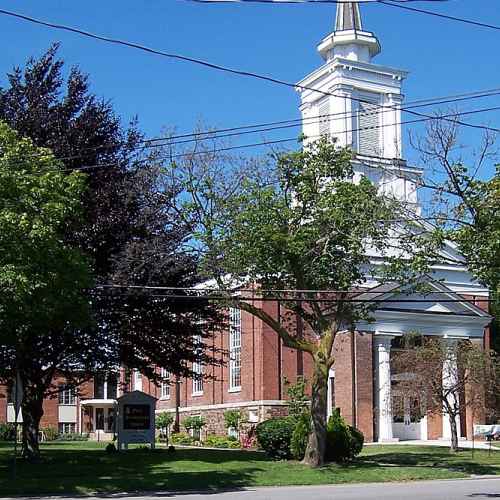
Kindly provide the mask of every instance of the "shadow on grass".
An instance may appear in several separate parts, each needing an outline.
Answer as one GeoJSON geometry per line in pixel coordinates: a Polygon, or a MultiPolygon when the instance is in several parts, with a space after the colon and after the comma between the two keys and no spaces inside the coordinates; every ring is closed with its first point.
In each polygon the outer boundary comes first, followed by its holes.
{"type": "Polygon", "coordinates": [[[499,474],[498,459],[491,463],[482,463],[477,460],[477,456],[473,459],[470,450],[463,451],[453,454],[447,451],[434,451],[427,453],[398,452],[374,454],[359,458],[356,463],[359,465],[376,463],[379,466],[387,465],[391,466],[414,467],[429,467],[438,468],[478,475],[495,475],[499,474]]]}
{"type": "Polygon", "coordinates": [[[219,492],[222,490],[237,491],[252,484],[255,475],[265,468],[256,467],[256,461],[266,462],[262,454],[245,454],[241,457],[237,453],[200,450],[180,450],[170,454],[165,450],[146,451],[142,450],[131,450],[125,453],[115,454],[106,454],[103,449],[94,449],[68,450],[44,447],[41,463],[29,464],[19,460],[17,470],[17,477],[14,481],[5,460],[0,472],[8,472],[0,480],[0,497],[7,495],[69,495],[67,494],[102,496],[129,496],[146,492],[166,492],[149,494],[148,496],[169,496],[183,492],[190,493],[201,491],[206,494],[219,492]],[[242,466],[241,462],[252,460],[248,467],[242,466]]]}

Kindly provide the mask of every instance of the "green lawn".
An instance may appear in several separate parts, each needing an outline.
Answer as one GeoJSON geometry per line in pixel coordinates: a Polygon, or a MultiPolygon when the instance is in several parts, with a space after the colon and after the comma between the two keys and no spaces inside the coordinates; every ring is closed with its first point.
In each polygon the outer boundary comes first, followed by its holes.
{"type": "Polygon", "coordinates": [[[135,448],[123,454],[109,455],[105,453],[103,443],[51,443],[43,446],[43,461],[35,465],[19,463],[17,481],[12,480],[10,457],[11,447],[0,443],[0,496],[14,495],[75,493],[79,494],[165,490],[203,490],[224,488],[233,489],[249,486],[305,485],[362,482],[404,481],[427,479],[461,478],[474,474],[500,474],[500,452],[476,451],[473,461],[470,449],[451,456],[446,448],[398,446],[367,446],[355,464],[344,466],[330,465],[320,469],[312,470],[296,462],[281,462],[269,461],[262,453],[231,451],[216,451],[192,449],[178,449],[172,455],[162,448],[152,452],[135,448]]]}

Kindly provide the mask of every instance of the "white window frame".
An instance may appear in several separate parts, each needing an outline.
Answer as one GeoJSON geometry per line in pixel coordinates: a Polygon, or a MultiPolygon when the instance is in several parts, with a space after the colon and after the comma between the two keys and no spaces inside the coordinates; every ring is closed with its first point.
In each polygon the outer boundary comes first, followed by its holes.
{"type": "Polygon", "coordinates": [[[370,156],[382,156],[382,140],[381,113],[382,109],[380,103],[380,99],[378,95],[366,94],[360,94],[359,98],[362,102],[358,102],[356,117],[357,123],[354,129],[357,129],[356,136],[356,150],[359,155],[370,156]],[[377,138],[376,143],[376,149],[373,151],[369,150],[365,142],[362,138],[363,135],[367,136],[371,133],[375,134],[377,138]],[[373,129],[369,128],[365,128],[367,125],[366,120],[362,119],[363,116],[374,120],[373,129]],[[364,112],[362,108],[368,108],[364,112]]]}
{"type": "Polygon", "coordinates": [[[166,400],[170,399],[170,386],[171,388],[170,382],[171,374],[165,368],[161,368],[160,372],[160,376],[167,381],[162,381],[160,387],[160,399],[166,400]]]}
{"type": "Polygon", "coordinates": [[[72,434],[76,433],[76,423],[72,422],[59,422],[58,426],[58,430],[59,434],[72,434]]]}
{"type": "Polygon", "coordinates": [[[192,396],[199,396],[203,395],[204,391],[203,376],[202,378],[203,372],[203,364],[199,362],[193,362],[192,367],[192,372],[201,376],[192,379],[192,396]]]}
{"type": "Polygon", "coordinates": [[[76,405],[76,393],[75,388],[67,385],[60,385],[59,390],[58,401],[60,406],[72,406],[76,405]]]}
{"type": "Polygon", "coordinates": [[[229,387],[228,392],[241,392],[241,349],[242,345],[241,326],[241,309],[237,308],[230,308],[229,311],[229,387]]]}
{"type": "Polygon", "coordinates": [[[143,385],[142,374],[138,369],[134,370],[134,375],[133,379],[134,391],[142,391],[143,389],[143,385]]]}

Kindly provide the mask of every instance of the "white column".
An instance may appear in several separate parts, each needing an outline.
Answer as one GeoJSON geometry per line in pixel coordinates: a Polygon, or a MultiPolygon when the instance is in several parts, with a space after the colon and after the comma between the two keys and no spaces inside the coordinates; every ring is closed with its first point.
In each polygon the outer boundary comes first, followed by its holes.
{"type": "Polygon", "coordinates": [[[385,442],[398,441],[393,436],[393,430],[392,426],[393,422],[392,410],[391,391],[390,353],[392,336],[388,336],[374,335],[375,353],[375,388],[377,417],[376,417],[378,437],[378,442],[385,442]]]}
{"type": "Polygon", "coordinates": [[[328,382],[327,391],[328,389],[327,398],[327,419],[328,419],[332,416],[333,412],[333,399],[332,394],[334,387],[332,387],[332,380],[334,380],[335,375],[335,371],[332,369],[329,370],[328,382]]]}
{"type": "MultiPolygon", "coordinates": [[[[458,371],[456,355],[456,347],[457,341],[453,339],[446,339],[448,352],[443,364],[442,374],[443,392],[453,387],[457,384],[458,371]]],[[[442,431],[442,439],[451,440],[451,428],[449,419],[449,415],[443,406],[442,431]]],[[[459,406],[459,393],[453,392],[448,395],[447,400],[451,406],[459,406]]],[[[461,437],[460,415],[457,415],[455,420],[457,428],[458,438],[461,437]]]]}

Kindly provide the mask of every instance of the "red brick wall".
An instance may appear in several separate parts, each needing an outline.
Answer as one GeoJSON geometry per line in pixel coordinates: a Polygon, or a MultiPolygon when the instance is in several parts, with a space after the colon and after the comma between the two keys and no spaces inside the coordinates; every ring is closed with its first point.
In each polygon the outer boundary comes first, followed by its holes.
{"type": "Polygon", "coordinates": [[[0,423],[5,422],[6,422],[7,418],[7,387],[4,385],[0,385],[0,423]]]}
{"type": "Polygon", "coordinates": [[[374,403],[373,399],[374,391],[373,380],[374,376],[373,365],[373,338],[371,333],[356,333],[356,385],[357,389],[356,400],[356,425],[364,435],[366,442],[372,442],[374,438],[374,413],[373,409],[374,403]]]}
{"type": "Polygon", "coordinates": [[[440,414],[428,413],[428,440],[436,440],[441,438],[443,433],[442,431],[443,427],[442,420],[442,415],[440,414]]]}

